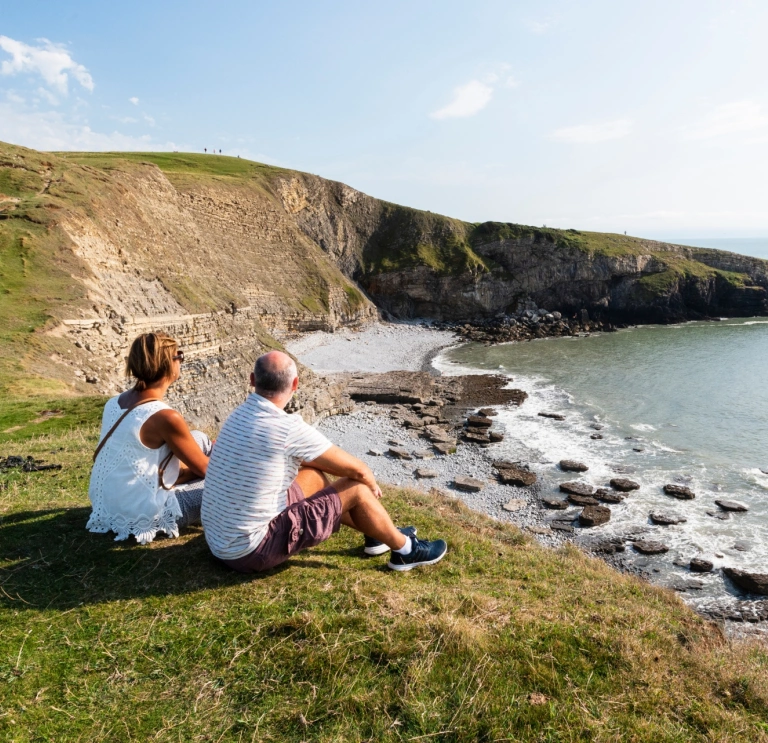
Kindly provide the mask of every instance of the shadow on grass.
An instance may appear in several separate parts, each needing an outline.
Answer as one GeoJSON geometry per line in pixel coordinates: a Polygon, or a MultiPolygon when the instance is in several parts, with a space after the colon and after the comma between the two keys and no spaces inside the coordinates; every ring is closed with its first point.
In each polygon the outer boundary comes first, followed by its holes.
{"type": "MultiPolygon", "coordinates": [[[[210,554],[201,529],[189,529],[178,539],[158,538],[148,546],[140,546],[132,539],[116,543],[113,534],[93,534],[84,530],[91,508],[18,512],[0,518],[0,560],[6,565],[0,568],[0,605],[18,610],[31,609],[63,609],[124,599],[174,595],[262,580],[293,567],[335,569],[340,566],[325,561],[326,553],[319,555],[310,551],[294,557],[284,564],[264,573],[244,575],[230,570],[210,554]]],[[[337,550],[340,555],[352,554],[356,550],[337,550]]]]}

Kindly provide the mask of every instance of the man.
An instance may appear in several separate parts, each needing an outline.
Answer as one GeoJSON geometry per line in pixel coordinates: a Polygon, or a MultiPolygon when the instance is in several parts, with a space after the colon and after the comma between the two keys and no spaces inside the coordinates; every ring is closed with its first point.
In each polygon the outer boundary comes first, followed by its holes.
{"type": "Polygon", "coordinates": [[[369,466],[336,446],[297,415],[288,415],[283,410],[299,386],[296,367],[290,356],[274,350],[258,358],[250,380],[255,392],[228,417],[214,446],[208,466],[202,506],[202,518],[206,539],[213,554],[234,569],[245,573],[271,569],[301,550],[324,542],[343,524],[365,534],[365,553],[380,554],[392,550],[388,567],[399,572],[438,562],[448,551],[443,539],[431,542],[417,539],[415,527],[396,528],[380,501],[381,491],[369,466]],[[339,477],[331,484],[325,473],[339,477]]]}

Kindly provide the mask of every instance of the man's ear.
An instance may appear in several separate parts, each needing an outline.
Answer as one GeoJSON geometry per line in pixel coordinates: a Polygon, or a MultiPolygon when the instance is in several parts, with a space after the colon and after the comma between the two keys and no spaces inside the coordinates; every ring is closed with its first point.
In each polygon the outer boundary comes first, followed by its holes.
{"type": "Polygon", "coordinates": [[[299,384],[299,379],[297,375],[292,382],[291,390],[292,392],[296,392],[298,388],[299,384]]]}
{"type": "Polygon", "coordinates": [[[255,375],[252,371],[250,374],[249,380],[250,384],[251,387],[255,388],[256,384],[255,383],[255,375]]]}

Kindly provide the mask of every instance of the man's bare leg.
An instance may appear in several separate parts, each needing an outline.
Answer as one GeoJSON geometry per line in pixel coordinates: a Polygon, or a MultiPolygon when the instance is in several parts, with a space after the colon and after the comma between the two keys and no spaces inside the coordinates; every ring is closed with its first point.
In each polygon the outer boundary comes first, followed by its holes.
{"type": "MultiPolygon", "coordinates": [[[[331,484],[330,480],[324,472],[313,467],[302,466],[296,476],[295,481],[301,488],[306,498],[308,498],[331,484]]],[[[341,523],[358,531],[363,531],[356,524],[350,511],[342,514],[341,523]]]]}
{"type": "Polygon", "coordinates": [[[385,544],[395,551],[404,547],[406,543],[406,538],[394,525],[386,510],[368,487],[358,481],[347,478],[340,478],[332,484],[337,491],[341,500],[343,513],[341,521],[346,525],[385,544]]]}

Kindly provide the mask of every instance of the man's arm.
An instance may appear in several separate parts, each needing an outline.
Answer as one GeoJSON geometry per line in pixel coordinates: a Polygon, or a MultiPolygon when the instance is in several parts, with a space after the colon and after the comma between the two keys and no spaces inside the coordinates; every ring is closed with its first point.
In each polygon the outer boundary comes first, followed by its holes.
{"type": "Polygon", "coordinates": [[[302,463],[332,475],[349,478],[360,482],[368,486],[377,498],[381,497],[381,491],[370,468],[363,462],[337,446],[332,445],[328,450],[314,460],[302,463]]]}

